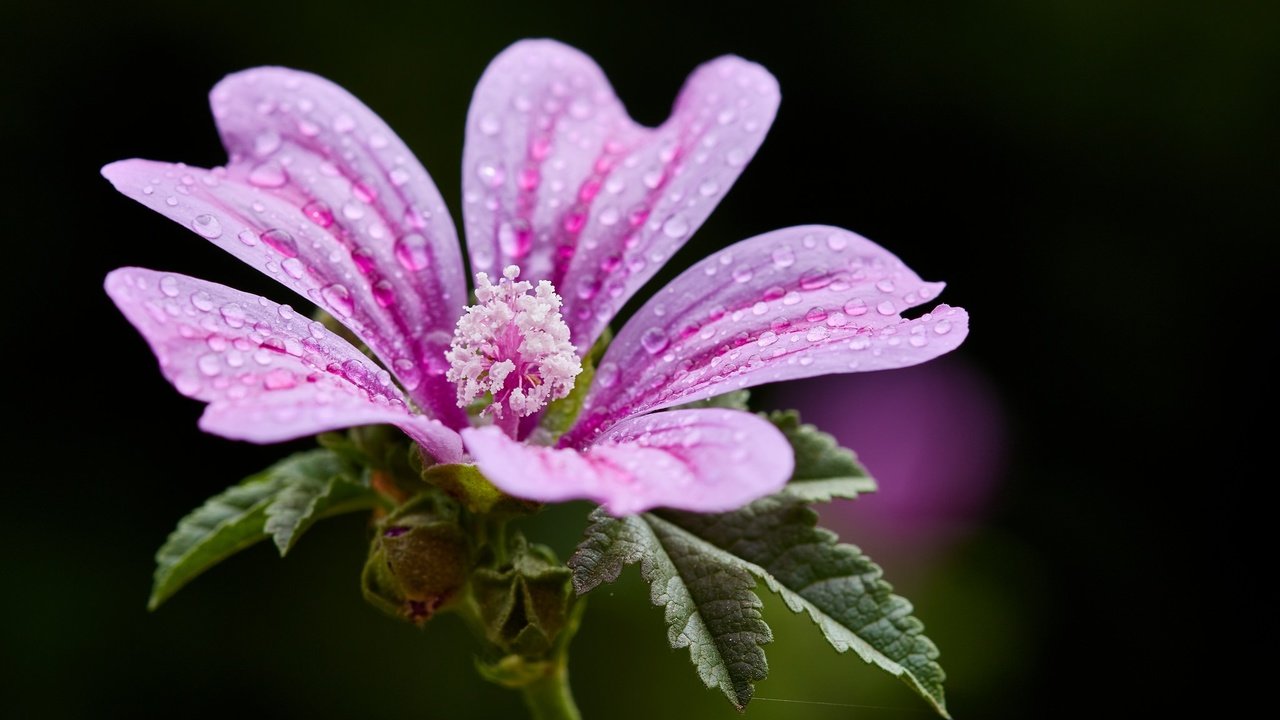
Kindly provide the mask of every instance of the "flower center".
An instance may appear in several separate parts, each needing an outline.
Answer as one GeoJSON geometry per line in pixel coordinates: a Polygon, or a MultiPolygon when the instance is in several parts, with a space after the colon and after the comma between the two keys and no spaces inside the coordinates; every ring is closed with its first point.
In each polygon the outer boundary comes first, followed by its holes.
{"type": "Polygon", "coordinates": [[[560,312],[562,302],[549,281],[540,281],[535,290],[530,282],[516,280],[521,270],[513,264],[505,268],[502,279],[495,286],[484,271],[476,275],[476,305],[467,307],[456,327],[450,349],[445,355],[450,364],[445,378],[457,384],[457,401],[460,408],[487,394],[492,394],[492,402],[485,410],[513,437],[519,419],[533,414],[555,399],[564,397],[571,391],[582,368],[560,312]]]}

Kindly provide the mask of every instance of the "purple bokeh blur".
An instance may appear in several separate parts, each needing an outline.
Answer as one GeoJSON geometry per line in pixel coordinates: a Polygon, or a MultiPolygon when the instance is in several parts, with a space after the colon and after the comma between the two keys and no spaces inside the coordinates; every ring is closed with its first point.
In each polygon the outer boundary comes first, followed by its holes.
{"type": "Polygon", "coordinates": [[[823,523],[847,541],[861,546],[874,557],[893,561],[906,569],[928,564],[954,543],[968,536],[986,513],[1003,471],[1006,434],[1003,412],[990,382],[956,355],[921,365],[895,371],[820,377],[788,383],[771,404],[798,409],[802,419],[835,436],[843,446],[853,449],[880,486],[878,492],[850,501],[837,501],[820,509],[823,523]]]}

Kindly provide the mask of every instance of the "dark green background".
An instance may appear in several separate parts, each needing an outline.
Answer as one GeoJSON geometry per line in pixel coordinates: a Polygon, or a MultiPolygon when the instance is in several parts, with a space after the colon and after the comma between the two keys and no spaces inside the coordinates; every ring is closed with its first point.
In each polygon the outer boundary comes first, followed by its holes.
{"type": "MultiPolygon", "coordinates": [[[[153,552],[179,517],[206,496],[267,464],[283,451],[227,442],[196,431],[199,408],[167,387],[143,345],[99,289],[106,271],[124,264],[178,270],[286,299],[267,279],[112,191],[96,170],[113,159],[144,157],[213,166],[223,160],[204,94],[223,74],[257,64],[285,64],[329,76],[375,108],[418,154],[456,209],[464,115],[473,86],[491,56],[519,37],[551,36],[582,48],[601,64],[637,120],[659,123],[688,70],[719,53],[736,53],[762,63],[780,78],[784,99],[777,122],[756,160],[666,276],[712,249],[772,228],[815,221],[850,227],[893,249],[925,277],[949,281],[945,300],[970,310],[974,329],[959,355],[994,383],[1008,420],[1007,468],[988,518],[965,542],[914,567],[889,567],[943,649],[951,708],[958,718],[1134,717],[1211,696],[1221,712],[1250,696],[1240,685],[1269,676],[1230,649],[1275,626],[1237,530],[1253,528],[1257,476],[1229,472],[1239,454],[1198,422],[1234,432],[1240,416],[1220,412],[1230,378],[1207,370],[1220,362],[1248,380],[1254,350],[1275,324],[1257,309],[1275,236],[1280,112],[1280,37],[1276,5],[1166,2],[855,2],[713,10],[698,3],[314,2],[292,8],[265,2],[5,3],[3,47],[5,410],[22,431],[9,436],[0,534],[3,683],[0,714],[9,717],[128,717],[171,716],[483,718],[520,713],[518,698],[476,680],[468,638],[450,617],[417,634],[363,606],[356,583],[366,541],[363,520],[349,517],[315,529],[286,562],[262,546],[205,576],[154,615],[144,612],[153,552]]],[[[685,652],[666,649],[662,621],[633,574],[594,596],[571,666],[587,717],[732,717],[730,705],[697,682],[685,652]]],[[[810,627],[772,603],[771,677],[757,688],[760,697],[878,706],[858,708],[759,700],[748,711],[751,718],[928,718],[907,690],[828,650],[810,627]]],[[[583,507],[569,507],[540,520],[563,550],[580,530],[583,507]]],[[[1264,384],[1244,397],[1262,409],[1264,384]]]]}

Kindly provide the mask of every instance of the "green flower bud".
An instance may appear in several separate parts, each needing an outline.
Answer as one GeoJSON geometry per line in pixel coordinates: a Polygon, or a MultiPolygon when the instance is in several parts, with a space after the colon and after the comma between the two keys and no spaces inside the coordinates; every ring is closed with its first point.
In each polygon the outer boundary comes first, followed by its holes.
{"type": "Polygon", "coordinates": [[[456,507],[426,495],[410,502],[379,523],[362,576],[362,587],[366,600],[386,613],[421,626],[436,613],[447,608],[461,596],[472,564],[472,551],[466,535],[458,524],[456,507]]]}

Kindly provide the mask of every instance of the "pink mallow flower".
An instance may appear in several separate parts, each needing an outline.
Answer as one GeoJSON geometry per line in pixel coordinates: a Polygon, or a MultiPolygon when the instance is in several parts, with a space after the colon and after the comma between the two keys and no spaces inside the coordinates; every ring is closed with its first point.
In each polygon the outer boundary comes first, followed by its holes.
{"type": "Polygon", "coordinates": [[[659,410],[762,383],[827,374],[910,366],[954,349],[967,333],[967,313],[942,305],[911,321],[899,313],[936,297],[943,284],[924,282],[892,254],[850,231],[818,225],[783,229],[742,241],[696,264],[656,294],[618,333],[601,360],[577,422],[552,445],[536,424],[544,407],[573,388],[585,356],[618,310],[697,229],[753,156],[774,118],[779,99],[776,81],[764,68],[736,57],[723,57],[699,67],[686,82],[666,123],[650,129],[631,121],[600,69],[586,55],[553,41],[517,42],[494,59],[476,89],[467,120],[463,169],[463,216],[472,266],[477,274],[477,304],[470,308],[456,231],[436,186],[408,148],[375,114],[341,88],[315,75],[282,68],[258,68],[231,75],[213,89],[210,104],[231,161],[213,170],[137,159],[113,163],[102,171],[119,191],[189,228],[328,311],[369,346],[380,365],[326,328],[284,305],[195,278],[135,268],[118,269],[106,278],[107,293],[150,343],[165,375],[180,392],[208,403],[199,425],[211,434],[263,443],[377,422],[397,425],[438,462],[474,462],[493,483],[512,495],[543,502],[590,498],[619,516],[659,506],[706,512],[730,510],[782,487],[794,468],[789,444],[771,424],[749,413],[719,408],[659,410]],[[472,426],[464,407],[490,393],[494,399],[472,426]]]}

